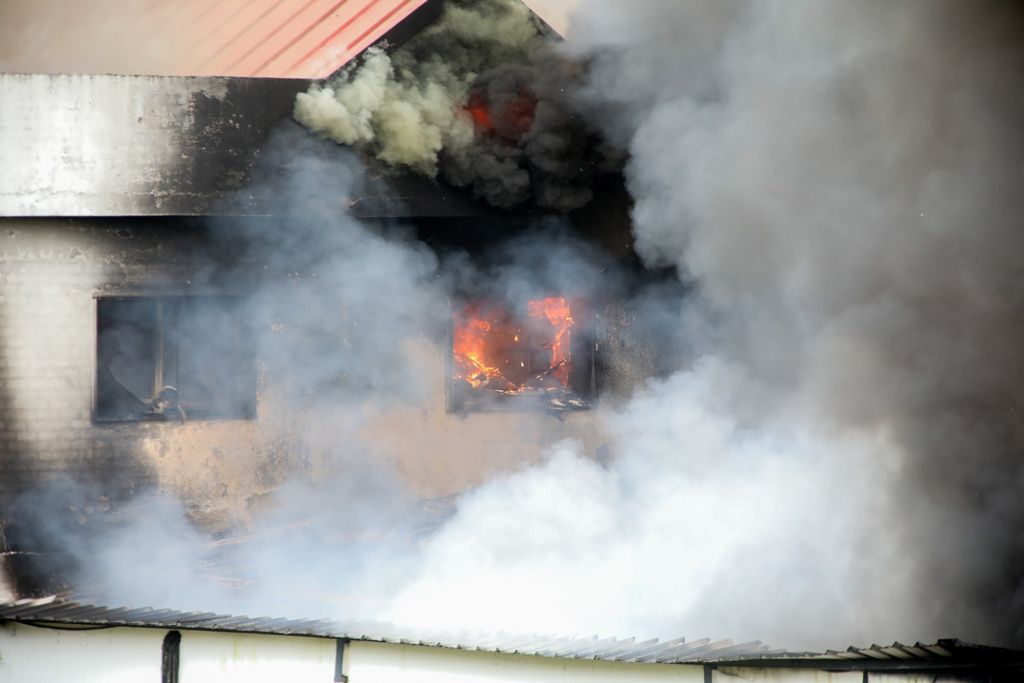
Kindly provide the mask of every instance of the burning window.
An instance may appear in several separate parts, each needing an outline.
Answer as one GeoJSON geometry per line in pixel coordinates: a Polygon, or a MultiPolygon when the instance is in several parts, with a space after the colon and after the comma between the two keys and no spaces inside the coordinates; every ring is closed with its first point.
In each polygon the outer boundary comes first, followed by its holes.
{"type": "Polygon", "coordinates": [[[101,421],[206,419],[211,418],[249,418],[255,415],[255,374],[254,355],[240,322],[239,299],[230,297],[112,297],[97,300],[97,364],[95,418],[101,421]]]}
{"type": "Polygon", "coordinates": [[[546,410],[565,411],[587,408],[594,394],[593,349],[582,306],[563,297],[552,296],[525,301],[522,307],[516,308],[492,302],[474,302],[455,307],[452,317],[452,346],[449,400],[449,409],[456,410],[499,408],[503,406],[525,407],[531,403],[546,410]]]}

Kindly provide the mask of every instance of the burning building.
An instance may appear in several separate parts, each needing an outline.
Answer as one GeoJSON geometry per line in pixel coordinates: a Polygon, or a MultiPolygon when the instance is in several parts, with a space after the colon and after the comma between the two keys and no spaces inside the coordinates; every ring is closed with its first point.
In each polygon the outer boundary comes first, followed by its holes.
{"type": "MultiPolygon", "coordinates": [[[[1018,58],[1006,41],[1014,10],[970,17],[983,40],[956,40],[957,5],[757,10],[738,2],[643,5],[630,14],[601,0],[580,16],[580,41],[552,47],[550,30],[515,0],[313,3],[267,2],[212,5],[206,19],[183,10],[167,21],[195,28],[192,76],[0,75],[4,164],[0,166],[0,475],[4,577],[12,599],[74,588],[83,604],[16,602],[0,611],[7,622],[156,628],[186,629],[187,618],[96,621],[85,601],[198,609],[308,617],[311,609],[452,629],[633,630],[650,637],[708,621],[731,635],[804,643],[836,630],[835,639],[963,636],[1003,644],[1019,643],[1019,506],[1013,502],[1020,461],[1019,267],[1011,145],[1019,102],[989,96],[1018,58]],[[956,54],[947,70],[920,55],[956,54]],[[978,217],[978,239],[964,237],[966,217],[978,217]],[[921,26],[912,41],[898,27],[921,26]]],[[[979,650],[946,639],[934,645],[875,647],[832,658],[912,661],[909,673],[971,669],[979,650]]],[[[740,662],[724,656],[685,673],[709,680],[740,662]]],[[[1002,651],[983,676],[1015,676],[1020,661],[1002,651]]],[[[814,662],[796,667],[868,677],[868,669],[814,662]]],[[[305,635],[362,642],[342,626],[305,635]]],[[[566,639],[572,658],[597,645],[566,639]]],[[[608,657],[633,651],[616,640],[608,657]]]]}

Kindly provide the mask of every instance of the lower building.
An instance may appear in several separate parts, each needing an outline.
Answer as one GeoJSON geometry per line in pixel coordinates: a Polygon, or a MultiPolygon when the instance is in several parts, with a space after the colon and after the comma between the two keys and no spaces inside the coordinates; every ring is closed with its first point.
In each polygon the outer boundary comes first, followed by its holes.
{"type": "Polygon", "coordinates": [[[730,641],[642,640],[635,639],[404,632],[382,624],[344,624],[322,620],[305,621],[87,605],[51,597],[0,605],[0,682],[31,681],[90,683],[126,683],[144,680],[166,683],[249,683],[286,680],[295,683],[606,683],[622,681],[706,683],[761,681],[768,683],[861,683],[1010,682],[1024,678],[1024,653],[948,640],[932,644],[877,646],[822,653],[786,653],[756,642],[737,644],[730,641]]]}

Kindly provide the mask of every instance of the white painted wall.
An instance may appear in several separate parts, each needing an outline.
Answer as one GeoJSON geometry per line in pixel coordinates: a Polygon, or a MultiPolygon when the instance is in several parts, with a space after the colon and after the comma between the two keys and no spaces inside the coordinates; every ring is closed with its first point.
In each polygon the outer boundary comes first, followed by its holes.
{"type": "MultiPolygon", "coordinates": [[[[92,630],[51,630],[21,624],[7,623],[0,627],[0,683],[159,683],[161,677],[162,643],[168,630],[141,628],[119,628],[92,630]]],[[[335,640],[304,637],[182,631],[179,673],[180,683],[331,683],[334,677],[335,640]]]]}
{"type": "Polygon", "coordinates": [[[180,673],[180,683],[332,683],[335,669],[336,642],[332,639],[291,636],[280,636],[190,631],[182,631],[180,673]]]}
{"type": "MultiPolygon", "coordinates": [[[[860,671],[841,672],[833,673],[800,669],[768,668],[761,669],[749,668],[724,667],[713,672],[712,683],[862,683],[864,674],[860,671]]],[[[937,683],[955,683],[962,679],[946,676],[937,676],[933,674],[895,673],[891,674],[871,673],[868,678],[869,683],[937,683]]]]}
{"type": "Polygon", "coordinates": [[[93,630],[50,630],[20,624],[6,623],[0,626],[0,683],[136,683],[145,682],[160,683],[162,642],[167,631],[156,629],[142,629],[120,628],[93,630]]]}
{"type": "MultiPolygon", "coordinates": [[[[703,683],[705,674],[701,665],[636,664],[476,652],[419,646],[353,642],[346,646],[344,667],[351,683],[657,683],[664,682],[703,683]]],[[[168,630],[124,627],[97,630],[47,629],[20,624],[0,624],[0,683],[160,683],[162,643],[168,630]]],[[[336,643],[333,639],[215,632],[181,631],[179,682],[184,683],[332,683],[334,679],[336,643]]],[[[793,669],[724,668],[713,671],[712,683],[862,683],[862,672],[831,673],[793,669]]],[[[871,683],[932,683],[935,677],[910,674],[871,674],[871,683]]]]}
{"type": "Polygon", "coordinates": [[[437,648],[361,642],[351,642],[345,652],[345,670],[351,683],[551,683],[652,683],[664,681],[703,683],[702,666],[615,663],[602,661],[558,659],[534,656],[499,654],[437,648]]]}

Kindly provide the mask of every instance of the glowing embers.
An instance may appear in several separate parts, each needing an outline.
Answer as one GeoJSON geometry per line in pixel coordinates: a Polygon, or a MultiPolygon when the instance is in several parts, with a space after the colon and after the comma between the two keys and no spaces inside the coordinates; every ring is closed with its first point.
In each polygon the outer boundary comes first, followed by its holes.
{"type": "Polygon", "coordinates": [[[493,408],[503,406],[526,407],[531,402],[545,409],[562,411],[586,408],[592,391],[593,346],[586,343],[587,336],[577,318],[582,317],[570,301],[562,297],[548,297],[530,300],[516,310],[499,304],[477,302],[455,307],[452,318],[452,354],[449,408],[456,410],[493,408]]]}

